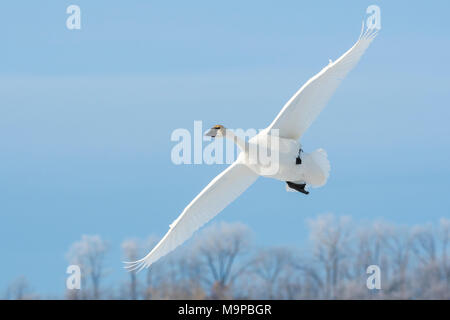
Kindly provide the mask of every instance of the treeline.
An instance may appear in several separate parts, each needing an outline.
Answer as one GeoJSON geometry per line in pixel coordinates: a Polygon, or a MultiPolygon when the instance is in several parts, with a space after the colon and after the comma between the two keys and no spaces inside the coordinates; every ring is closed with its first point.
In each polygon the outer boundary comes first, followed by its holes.
{"type": "MultiPolygon", "coordinates": [[[[251,230],[241,223],[223,223],[213,224],[205,228],[188,244],[139,273],[124,273],[124,280],[113,287],[106,285],[107,276],[105,258],[108,253],[108,243],[99,236],[82,236],[81,240],[73,244],[67,254],[68,262],[82,267],[82,290],[67,290],[63,298],[70,299],[370,299],[450,299],[450,220],[442,218],[437,224],[411,227],[405,227],[379,222],[364,226],[357,225],[348,217],[339,217],[329,214],[320,216],[308,222],[310,237],[306,251],[290,247],[277,247],[257,248],[251,241],[251,230]],[[381,289],[368,289],[366,283],[369,276],[366,272],[369,265],[377,265],[380,270],[381,289]]],[[[123,260],[134,261],[143,256],[156,242],[155,237],[145,241],[129,239],[122,242],[123,260]]],[[[31,299],[41,297],[30,291],[25,279],[21,277],[6,290],[5,297],[11,299],[31,299]]]]}

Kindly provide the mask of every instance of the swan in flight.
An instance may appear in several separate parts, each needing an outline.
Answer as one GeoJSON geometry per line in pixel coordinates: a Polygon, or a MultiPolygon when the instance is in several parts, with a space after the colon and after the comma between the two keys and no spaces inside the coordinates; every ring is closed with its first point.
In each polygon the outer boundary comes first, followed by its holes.
{"type": "Polygon", "coordinates": [[[191,237],[193,233],[215,216],[238,197],[261,176],[268,177],[286,182],[287,191],[297,191],[307,194],[306,185],[316,187],[324,185],[328,177],[330,168],[326,153],[322,148],[310,153],[303,153],[299,140],[327,103],[345,76],[358,62],[363,54],[377,34],[377,30],[368,28],[364,32],[364,23],[360,37],[352,47],[334,62],[330,61],[322,70],[306,82],[284,106],[272,123],[257,135],[247,141],[238,137],[230,130],[221,125],[216,125],[205,134],[212,137],[221,137],[233,140],[241,151],[235,162],[213,179],[190,203],[170,226],[169,230],[156,246],[143,258],[134,262],[127,262],[126,268],[130,270],[141,270],[148,267],[162,257],[166,255],[191,237]],[[276,163],[271,165],[262,164],[259,158],[259,153],[251,152],[255,147],[265,150],[272,154],[278,155],[276,163]]]}

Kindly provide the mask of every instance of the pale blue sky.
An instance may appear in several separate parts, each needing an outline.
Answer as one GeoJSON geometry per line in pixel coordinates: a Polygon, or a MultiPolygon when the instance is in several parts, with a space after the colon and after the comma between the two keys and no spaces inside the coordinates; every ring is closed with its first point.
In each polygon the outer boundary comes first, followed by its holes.
{"type": "Polygon", "coordinates": [[[327,150],[332,167],[330,180],[325,187],[313,190],[309,196],[286,192],[284,183],[261,179],[240,198],[222,212],[218,219],[243,222],[253,228],[256,242],[263,245],[304,245],[307,235],[306,219],[328,212],[351,216],[360,222],[381,219],[407,225],[426,223],[450,216],[450,174],[449,77],[450,71],[449,2],[371,1],[213,1],[166,2],[140,1],[20,1],[0,3],[0,33],[2,41],[0,77],[0,251],[1,258],[0,291],[15,277],[24,274],[39,292],[58,294],[63,290],[67,263],[64,256],[70,245],[84,234],[99,234],[110,242],[111,280],[125,276],[121,268],[120,242],[129,237],[161,236],[184,207],[225,165],[174,166],[170,160],[170,135],[175,128],[193,128],[193,120],[203,120],[205,126],[220,123],[231,128],[262,128],[269,124],[287,100],[310,77],[349,48],[358,37],[367,6],[375,3],[381,7],[382,30],[355,70],[351,72],[302,142],[306,151],[322,147],[327,150]],[[78,4],[82,11],[82,30],[67,31],[65,9],[70,4],[78,4]]]}

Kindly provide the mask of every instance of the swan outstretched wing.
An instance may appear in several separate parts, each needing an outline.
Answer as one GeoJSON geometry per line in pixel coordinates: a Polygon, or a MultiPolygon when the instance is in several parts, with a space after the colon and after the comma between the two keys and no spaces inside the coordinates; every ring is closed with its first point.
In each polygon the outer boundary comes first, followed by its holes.
{"type": "Polygon", "coordinates": [[[359,60],[374,38],[377,33],[377,29],[368,29],[364,32],[362,32],[358,40],[350,49],[334,62],[332,61],[317,74],[308,80],[285,105],[275,119],[267,129],[278,129],[280,137],[298,140],[309,127],[327,103],[341,82],[350,70],[355,67],[359,60]]]}
{"type": "Polygon", "coordinates": [[[216,215],[232,202],[240,195],[257,179],[258,175],[245,165],[239,162],[235,162],[216,177],[199,193],[170,226],[169,230],[159,243],[143,258],[137,261],[128,263],[126,267],[130,270],[142,270],[173,250],[178,246],[191,237],[193,233],[216,215]]]}

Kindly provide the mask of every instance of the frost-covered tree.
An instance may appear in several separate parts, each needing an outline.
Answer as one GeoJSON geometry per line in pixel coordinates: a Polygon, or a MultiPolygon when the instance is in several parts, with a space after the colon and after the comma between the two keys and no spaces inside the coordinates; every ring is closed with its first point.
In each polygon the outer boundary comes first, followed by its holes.
{"type": "Polygon", "coordinates": [[[66,256],[70,264],[74,264],[80,266],[82,276],[82,280],[84,280],[84,289],[80,290],[81,298],[101,299],[101,281],[105,274],[104,262],[108,247],[108,243],[98,235],[82,235],[80,240],[72,244],[66,256]]]}
{"type": "Polygon", "coordinates": [[[222,222],[205,228],[195,241],[195,254],[197,257],[197,262],[203,265],[205,270],[203,279],[211,288],[211,297],[216,298],[224,298],[229,294],[229,290],[233,283],[245,270],[249,265],[238,261],[249,249],[251,232],[248,227],[240,223],[228,223],[222,222]]]}
{"type": "Polygon", "coordinates": [[[345,271],[342,267],[345,259],[348,258],[350,241],[352,228],[350,224],[351,218],[346,216],[336,218],[333,214],[319,215],[316,219],[310,219],[308,222],[310,229],[310,239],[313,244],[313,255],[317,264],[320,266],[323,273],[324,279],[321,283],[323,284],[322,293],[324,298],[332,298],[336,296],[336,291],[340,277],[345,271]]]}
{"type": "Polygon", "coordinates": [[[20,276],[12,281],[8,286],[6,290],[4,295],[4,299],[9,300],[26,300],[39,299],[39,295],[33,292],[28,281],[25,276],[20,276]]]}
{"type": "MultiPolygon", "coordinates": [[[[140,245],[138,239],[128,239],[123,241],[121,246],[122,248],[124,259],[127,261],[135,261],[139,258],[140,252],[140,245]]],[[[126,286],[125,293],[128,298],[134,300],[138,299],[138,290],[139,292],[137,273],[135,272],[128,272],[130,280],[126,282],[126,286]]]]}

